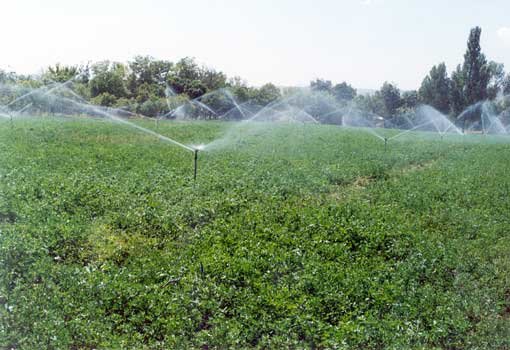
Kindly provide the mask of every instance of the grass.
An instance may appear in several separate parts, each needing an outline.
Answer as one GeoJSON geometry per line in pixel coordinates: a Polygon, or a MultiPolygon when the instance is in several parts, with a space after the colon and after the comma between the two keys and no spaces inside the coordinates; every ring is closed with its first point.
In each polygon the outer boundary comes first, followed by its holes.
{"type": "MultiPolygon", "coordinates": [[[[231,142],[227,147],[200,153],[198,183],[192,181],[193,154],[122,125],[97,120],[48,118],[15,121],[14,128],[5,120],[0,123],[0,348],[37,349],[300,348],[331,348],[508,349],[510,342],[510,242],[509,238],[510,146],[503,138],[474,136],[462,138],[412,133],[390,141],[386,153],[382,141],[361,130],[315,125],[260,125],[248,131],[233,124],[209,122],[159,122],[158,132],[188,144],[207,143],[227,133],[231,142]]],[[[153,129],[156,125],[145,120],[136,122],[153,129]]]]}

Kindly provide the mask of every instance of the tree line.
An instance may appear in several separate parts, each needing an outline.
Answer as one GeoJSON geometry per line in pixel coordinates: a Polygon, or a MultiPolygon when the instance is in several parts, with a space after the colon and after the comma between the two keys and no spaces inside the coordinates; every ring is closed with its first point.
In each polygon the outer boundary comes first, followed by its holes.
{"type": "MultiPolygon", "coordinates": [[[[328,80],[318,79],[310,83],[310,89],[317,91],[323,91],[333,95],[339,102],[349,101],[362,110],[369,111],[390,120],[397,119],[413,110],[420,104],[430,105],[442,113],[454,118],[458,116],[467,108],[481,101],[494,100],[499,96],[503,97],[510,95],[510,73],[506,75],[503,64],[488,60],[481,50],[480,41],[482,31],[480,27],[475,27],[470,31],[463,63],[458,65],[449,76],[445,62],[433,66],[428,74],[423,80],[418,90],[402,91],[393,83],[385,82],[381,88],[373,94],[357,95],[356,90],[345,82],[335,85],[328,80]]],[[[494,105],[501,111],[510,108],[510,98],[502,98],[494,105]]]]}
{"type": "MultiPolygon", "coordinates": [[[[258,87],[249,86],[239,77],[228,78],[223,72],[198,64],[193,58],[184,58],[176,62],[156,59],[149,56],[138,56],[126,63],[104,61],[82,66],[55,65],[48,67],[40,76],[26,76],[0,70],[0,84],[15,84],[29,88],[36,88],[52,83],[62,83],[72,80],[73,88],[83,99],[93,104],[124,109],[132,112],[151,117],[163,116],[188,101],[206,96],[210,92],[225,89],[240,104],[249,103],[260,108],[303,89],[295,88],[280,89],[271,83],[258,87]]],[[[387,82],[377,91],[372,94],[358,94],[356,89],[346,82],[336,84],[324,79],[316,79],[310,83],[309,90],[322,98],[321,102],[328,101],[326,110],[313,96],[302,99],[302,104],[307,106],[307,112],[323,122],[335,122],[324,117],[334,104],[338,106],[353,106],[358,110],[382,117],[398,126],[400,116],[408,114],[420,104],[428,104],[445,114],[455,117],[469,106],[480,101],[493,100],[498,96],[510,94],[510,74],[505,75],[503,64],[488,60],[482,52],[480,44],[481,28],[477,26],[470,31],[464,60],[449,76],[445,62],[434,65],[418,89],[410,91],[401,91],[395,83],[387,82]]],[[[227,112],[231,105],[225,101],[226,96],[219,94],[207,97],[207,105],[219,113],[211,114],[205,113],[207,118],[239,119],[244,116],[237,114],[231,118],[227,112]]],[[[501,111],[510,107],[509,99],[500,99],[498,107],[501,111]]],[[[204,113],[196,113],[196,117],[204,118],[204,113]]]]}
{"type": "MultiPolygon", "coordinates": [[[[85,100],[90,103],[108,107],[120,108],[149,117],[157,117],[165,114],[186,102],[203,96],[212,91],[227,89],[240,103],[250,101],[263,106],[281,97],[280,89],[270,83],[257,88],[249,86],[239,77],[228,78],[224,73],[208,67],[200,66],[193,58],[184,58],[174,63],[170,61],[155,59],[149,56],[138,56],[125,64],[119,62],[103,61],[83,66],[69,66],[57,64],[49,67],[39,76],[31,76],[19,75],[13,72],[0,71],[0,84],[15,84],[20,87],[35,89],[51,83],[72,83],[73,90],[85,100]]],[[[219,111],[216,116],[221,115],[222,109],[227,109],[231,105],[224,102],[225,96],[218,95],[209,97],[207,103],[212,105],[213,109],[219,111]]],[[[8,101],[1,101],[5,105],[8,101]]]]}

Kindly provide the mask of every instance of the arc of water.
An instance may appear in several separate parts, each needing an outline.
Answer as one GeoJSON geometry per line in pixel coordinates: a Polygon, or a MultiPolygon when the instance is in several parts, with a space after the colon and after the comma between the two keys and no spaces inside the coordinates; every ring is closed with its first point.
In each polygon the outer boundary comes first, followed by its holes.
{"type": "Polygon", "coordinates": [[[284,104],[287,104],[294,99],[298,98],[297,94],[295,94],[283,99],[277,100],[270,103],[263,107],[251,117],[246,121],[251,121],[256,119],[263,113],[267,111],[265,110],[273,110],[277,107],[284,104]]]}
{"type": "MultiPolygon", "coordinates": [[[[88,103],[88,101],[78,94],[74,92],[71,88],[69,88],[65,85],[60,84],[56,89],[58,90],[65,89],[63,90],[69,93],[84,103],[88,103]]],[[[57,84],[56,82],[53,83],[57,84]]]]}
{"type": "Polygon", "coordinates": [[[169,83],[165,83],[165,88],[164,92],[165,94],[165,98],[169,112],[161,117],[162,118],[172,111],[172,107],[170,103],[170,97],[172,97],[176,96],[176,94],[172,88],[167,84],[169,83]]]}
{"type": "MultiPolygon", "coordinates": [[[[309,120],[314,123],[317,124],[319,124],[319,121],[315,118],[309,113],[301,109],[297,108],[297,112],[301,114],[300,115],[305,117],[305,119],[309,120]]],[[[296,109],[296,107],[293,108],[296,109]]]]}
{"type": "Polygon", "coordinates": [[[361,127],[360,129],[371,134],[379,139],[383,141],[387,141],[388,140],[384,137],[378,134],[373,128],[369,127],[361,127]]]}
{"type": "MultiPolygon", "coordinates": [[[[52,80],[50,80],[53,85],[50,89],[48,89],[42,93],[41,98],[48,95],[65,87],[65,89],[76,97],[85,102],[88,103],[87,101],[66,86],[72,82],[78,75],[67,81],[62,83],[58,83],[52,80]]],[[[8,107],[16,102],[28,97],[42,92],[41,90],[48,87],[48,85],[32,91],[22,96],[8,104],[4,107],[8,107]]],[[[28,109],[33,106],[33,102],[31,102],[26,105],[21,108],[22,109],[12,111],[11,117],[19,115],[28,109]]]]}
{"type": "Polygon", "coordinates": [[[205,104],[197,100],[189,100],[172,110],[171,110],[162,116],[164,118],[171,116],[173,116],[181,110],[187,105],[191,105],[191,106],[195,105],[201,108],[206,110],[216,116],[217,116],[217,113],[208,106],[205,104]]]}
{"type": "Polygon", "coordinates": [[[200,101],[196,100],[191,100],[190,103],[195,104],[204,109],[205,109],[213,114],[217,116],[217,113],[208,106],[200,101]]]}
{"type": "Polygon", "coordinates": [[[285,114],[289,115],[289,109],[291,109],[290,105],[287,103],[282,103],[275,104],[271,106],[269,104],[264,107],[256,113],[250,118],[245,120],[245,122],[250,122],[265,116],[269,113],[270,113],[274,116],[284,115],[285,114]],[[277,107],[282,107],[280,106],[284,106],[285,110],[281,111],[282,110],[277,110],[277,107]],[[262,114],[262,112],[266,113],[266,114],[262,114]]]}
{"type": "Polygon", "coordinates": [[[387,139],[390,140],[391,140],[399,137],[403,135],[408,133],[425,126],[431,123],[432,123],[432,121],[428,121],[428,122],[423,123],[412,128],[399,133],[399,134],[393,136],[387,139]]]}
{"type": "MultiPolygon", "coordinates": [[[[347,117],[350,118],[352,114],[352,111],[354,107],[353,103],[350,103],[349,105],[349,109],[347,113],[347,117]]],[[[345,115],[343,115],[342,118],[342,126],[344,126],[345,119],[345,115]]],[[[378,136],[377,134],[376,136],[378,136]]]]}
{"type": "MultiPolygon", "coordinates": [[[[268,104],[254,114],[253,116],[243,121],[245,122],[249,122],[254,121],[262,116],[262,112],[275,111],[275,109],[274,108],[269,106],[268,104]]],[[[275,112],[275,114],[277,113],[279,112],[275,112]]]]}
{"type": "Polygon", "coordinates": [[[30,103],[26,105],[22,108],[13,112],[14,116],[18,116],[19,115],[28,109],[33,106],[33,103],[30,103]]]}
{"type": "Polygon", "coordinates": [[[335,113],[341,112],[346,109],[344,108],[336,108],[336,109],[332,111],[321,115],[320,117],[323,118],[331,115],[335,113]]]}
{"type": "Polygon", "coordinates": [[[506,134],[507,130],[501,121],[499,117],[501,115],[497,115],[495,107],[490,101],[486,101],[482,107],[482,117],[484,121],[486,118],[490,125],[486,128],[487,132],[492,132],[500,134],[506,134]]]}
{"type": "Polygon", "coordinates": [[[403,116],[408,124],[412,127],[416,126],[414,124],[407,115],[403,115],[403,116]]]}
{"type": "Polygon", "coordinates": [[[442,131],[440,125],[439,127],[435,116],[431,118],[431,122],[436,130],[437,132],[441,134],[442,131]]]}
{"type": "MultiPolygon", "coordinates": [[[[165,141],[173,144],[188,150],[192,152],[196,152],[196,149],[181,143],[166,136],[160,134],[152,130],[148,129],[136,124],[130,122],[122,118],[118,117],[113,114],[108,112],[108,109],[105,110],[101,107],[90,104],[86,104],[78,102],[68,98],[62,97],[60,98],[78,107],[88,109],[95,113],[103,116],[107,118],[124,124],[137,129],[148,134],[150,134],[163,141],[165,141]]],[[[110,108],[110,110],[115,110],[113,109],[110,108]]]]}
{"type": "Polygon", "coordinates": [[[43,87],[33,90],[18,97],[14,99],[14,100],[3,106],[4,107],[8,108],[9,107],[15,103],[28,97],[38,92],[42,89],[46,88],[48,86],[43,86],[43,87]]]}
{"type": "Polygon", "coordinates": [[[482,129],[482,133],[485,134],[486,134],[486,130],[485,123],[484,113],[482,111],[481,119],[482,129]]]}
{"type": "Polygon", "coordinates": [[[230,91],[225,89],[225,93],[227,97],[231,100],[235,107],[236,108],[239,110],[243,117],[243,119],[246,119],[247,117],[246,115],[240,107],[234,96],[232,95],[230,91]]]}
{"type": "Polygon", "coordinates": [[[320,124],[320,122],[308,113],[304,112],[306,113],[305,116],[308,119],[312,122],[316,124],[320,124]]]}
{"type": "MultiPolygon", "coordinates": [[[[8,107],[19,101],[24,99],[43,90],[49,86],[46,85],[42,87],[31,91],[17,98],[10,102],[6,105],[3,107],[8,107]]],[[[78,77],[83,73],[79,73],[70,79],[53,87],[46,91],[45,92],[43,96],[48,94],[56,90],[62,86],[64,86],[70,83],[76,79],[78,77]]]]}
{"type": "Polygon", "coordinates": [[[192,100],[192,103],[198,103],[201,107],[206,109],[211,112],[215,115],[217,115],[217,113],[204,103],[201,101],[205,98],[212,95],[216,94],[221,93],[229,99],[234,106],[234,108],[237,108],[242,115],[245,120],[247,117],[242,108],[240,108],[239,104],[235,98],[229,90],[225,88],[220,88],[222,89],[215,90],[202,95],[192,100]]]}
{"type": "Polygon", "coordinates": [[[242,103],[237,106],[235,106],[231,108],[226,112],[219,117],[222,118],[223,118],[228,115],[233,111],[242,109],[243,111],[243,113],[242,113],[245,117],[245,119],[247,119],[246,114],[246,110],[249,114],[253,115],[254,113],[251,111],[246,109],[245,106],[248,105],[253,102],[252,100],[248,100],[248,101],[242,103]]]}
{"type": "Polygon", "coordinates": [[[444,130],[443,135],[447,133],[449,130],[453,128],[458,134],[463,135],[464,135],[461,130],[459,130],[453,123],[449,123],[451,124],[444,130]]]}
{"type": "MultiPolygon", "coordinates": [[[[352,126],[345,123],[345,118],[347,115],[347,118],[352,118],[352,114],[353,110],[355,110],[359,113],[365,113],[369,115],[373,118],[380,118],[385,119],[380,116],[376,114],[369,111],[363,112],[362,112],[357,108],[353,105],[355,104],[351,102],[349,105],[348,111],[342,115],[342,126],[348,126],[346,127],[352,126]]],[[[357,119],[359,120],[362,119],[364,123],[364,127],[372,127],[372,126],[366,118],[362,117],[357,119]]]]}
{"type": "MultiPolygon", "coordinates": [[[[351,102],[349,105],[349,109],[347,113],[348,118],[350,116],[352,112],[353,105],[351,102]]],[[[343,114],[342,117],[341,124],[343,128],[345,125],[345,114],[343,114]]]]}

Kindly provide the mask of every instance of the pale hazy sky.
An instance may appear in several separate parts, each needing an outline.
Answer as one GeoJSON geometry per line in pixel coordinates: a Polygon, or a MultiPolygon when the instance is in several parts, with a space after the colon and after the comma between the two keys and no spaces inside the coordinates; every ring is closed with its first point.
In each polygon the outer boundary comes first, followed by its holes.
{"type": "Polygon", "coordinates": [[[504,0],[407,0],[151,0],[0,0],[0,31],[3,44],[0,56],[0,68],[25,73],[38,73],[44,67],[54,63],[75,64],[108,59],[124,62],[138,54],[174,61],[185,56],[195,57],[198,62],[225,72],[230,76],[238,75],[255,85],[272,82],[278,85],[306,85],[316,77],[326,78],[335,82],[346,81],[358,88],[379,88],[385,80],[396,82],[402,89],[417,88],[432,65],[444,61],[450,71],[461,62],[470,28],[477,25],[482,27],[482,48],[488,58],[504,64],[510,72],[510,0],[504,0]]]}

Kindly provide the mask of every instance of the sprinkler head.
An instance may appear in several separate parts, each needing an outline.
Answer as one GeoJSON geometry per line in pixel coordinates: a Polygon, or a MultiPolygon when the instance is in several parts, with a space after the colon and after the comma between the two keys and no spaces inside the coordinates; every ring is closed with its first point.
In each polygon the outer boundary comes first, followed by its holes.
{"type": "Polygon", "coordinates": [[[194,173],[193,177],[195,183],[196,182],[197,176],[198,159],[198,155],[199,149],[195,148],[193,152],[194,152],[194,173]]]}

